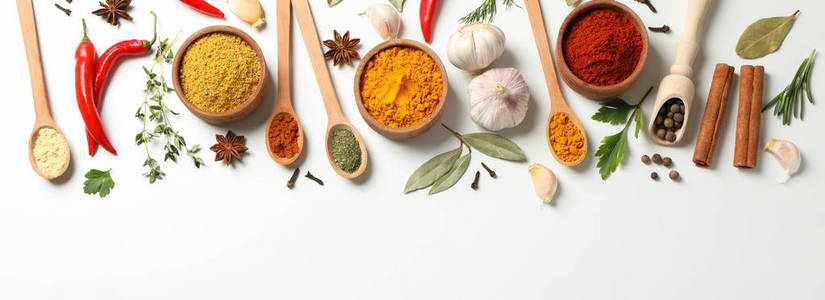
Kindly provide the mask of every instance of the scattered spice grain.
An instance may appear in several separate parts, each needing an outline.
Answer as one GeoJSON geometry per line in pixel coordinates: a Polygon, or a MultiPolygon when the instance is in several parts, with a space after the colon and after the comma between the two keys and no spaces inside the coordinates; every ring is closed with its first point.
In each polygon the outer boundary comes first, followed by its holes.
{"type": "Polygon", "coordinates": [[[314,176],[311,172],[307,171],[307,174],[304,176],[309,179],[314,181],[317,183],[322,186],[324,185],[324,182],[320,179],[314,176]]]}
{"type": "Polygon", "coordinates": [[[669,178],[675,181],[680,179],[680,175],[678,171],[674,170],[673,170],[669,172],[669,178]]]}
{"type": "Polygon", "coordinates": [[[651,160],[649,156],[647,155],[642,155],[641,158],[642,163],[646,164],[650,164],[651,160]]]}
{"type": "Polygon", "coordinates": [[[584,137],[582,133],[575,124],[569,118],[565,113],[557,113],[552,117],[550,127],[550,135],[549,139],[552,146],[553,150],[558,158],[566,162],[576,162],[584,153],[584,137]]]}
{"type": "Polygon", "coordinates": [[[650,178],[653,180],[658,180],[658,173],[654,172],[653,172],[650,174],[650,178]]]}
{"type": "Polygon", "coordinates": [[[55,7],[62,11],[68,16],[72,15],[71,14],[71,10],[63,7],[56,3],[55,2],[55,7]]]}
{"type": "Polygon", "coordinates": [[[483,162],[481,164],[484,169],[488,172],[490,177],[495,178],[497,178],[497,176],[496,172],[491,169],[483,162]]]}
{"type": "Polygon", "coordinates": [[[414,126],[422,122],[432,114],[439,102],[443,91],[443,85],[444,79],[438,66],[432,58],[425,52],[421,50],[407,47],[391,47],[381,51],[373,56],[366,66],[361,78],[360,93],[364,107],[378,122],[393,128],[405,128],[414,126]]]}
{"type": "Polygon", "coordinates": [[[669,157],[664,157],[663,160],[663,164],[664,166],[669,168],[670,167],[673,165],[673,162],[671,158],[669,157]]]}
{"type": "Polygon", "coordinates": [[[477,171],[475,174],[473,182],[471,183],[471,187],[473,190],[477,190],[480,178],[480,171],[477,171]]]}
{"type": "Polygon", "coordinates": [[[662,156],[660,154],[656,153],[652,156],[652,161],[656,164],[662,164],[663,162],[662,156]]]}
{"type": "Polygon", "coordinates": [[[280,113],[273,118],[268,130],[268,139],[270,150],[280,158],[291,158],[298,154],[299,148],[298,142],[299,138],[299,133],[297,120],[290,114],[286,113],[280,113]]]}
{"type": "Polygon", "coordinates": [[[233,110],[247,101],[254,92],[261,78],[261,64],[258,55],[249,44],[238,36],[226,33],[213,33],[205,36],[192,43],[185,51],[180,67],[180,84],[186,99],[201,110],[212,112],[223,112],[233,110]]]}
{"type": "Polygon", "coordinates": [[[332,132],[331,150],[333,158],[333,161],[338,168],[347,173],[354,173],[361,165],[361,157],[362,155],[359,142],[351,130],[342,128],[341,129],[337,129],[332,132]]]}
{"type": "Polygon", "coordinates": [[[294,186],[300,172],[300,168],[296,168],[287,183],[287,187],[291,190],[294,186]]]}
{"type": "Polygon", "coordinates": [[[669,33],[671,30],[669,26],[668,25],[664,25],[660,27],[648,27],[649,30],[653,32],[664,33],[669,33]]]}

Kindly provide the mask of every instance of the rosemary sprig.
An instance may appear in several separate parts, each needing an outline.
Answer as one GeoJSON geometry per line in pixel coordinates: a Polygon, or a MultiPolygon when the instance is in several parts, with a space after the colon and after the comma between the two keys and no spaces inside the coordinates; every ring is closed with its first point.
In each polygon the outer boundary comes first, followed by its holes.
{"type": "MultiPolygon", "coordinates": [[[[469,24],[477,22],[491,22],[496,14],[496,0],[484,0],[478,7],[460,19],[459,18],[459,22],[465,24],[469,24]]],[[[513,6],[517,6],[513,0],[501,0],[507,9],[513,6]]]]}
{"type": "Polygon", "coordinates": [[[162,179],[165,175],[156,159],[152,157],[148,144],[155,139],[165,137],[164,152],[164,161],[171,160],[176,163],[181,151],[185,151],[192,161],[197,169],[203,164],[203,160],[195,155],[200,149],[199,145],[188,147],[183,137],[173,128],[168,115],[180,115],[168,107],[165,100],[165,95],[174,90],[167,85],[162,71],[155,73],[155,66],[161,68],[165,64],[171,64],[173,57],[171,46],[180,36],[180,31],[170,44],[168,38],[160,41],[159,50],[155,54],[154,61],[150,68],[142,67],[147,77],[146,86],[144,93],[144,100],[139,107],[135,115],[142,123],[142,130],[136,135],[135,140],[136,146],[144,145],[147,157],[142,165],[148,167],[148,172],[142,175],[148,178],[150,184],[162,179]],[[151,131],[147,130],[147,126],[151,121],[156,126],[151,131]]]}
{"type": "Polygon", "coordinates": [[[816,52],[815,48],[810,55],[802,62],[790,84],[780,93],[764,106],[762,110],[763,112],[774,106],[773,115],[781,117],[783,125],[790,125],[792,117],[803,120],[804,116],[804,101],[806,94],[809,102],[813,104],[810,82],[810,76],[816,52]]]}

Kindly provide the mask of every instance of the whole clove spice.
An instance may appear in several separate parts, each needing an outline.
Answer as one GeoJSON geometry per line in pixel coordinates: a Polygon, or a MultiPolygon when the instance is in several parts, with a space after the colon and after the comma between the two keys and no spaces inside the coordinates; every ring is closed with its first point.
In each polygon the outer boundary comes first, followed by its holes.
{"type": "Polygon", "coordinates": [[[475,174],[474,180],[471,185],[471,187],[473,190],[477,190],[478,189],[478,185],[480,177],[480,171],[477,171],[475,174]]]}
{"type": "Polygon", "coordinates": [[[665,33],[669,33],[671,30],[669,26],[668,25],[664,25],[660,27],[648,27],[649,30],[653,32],[665,33]]]}
{"type": "Polygon", "coordinates": [[[296,181],[300,172],[300,168],[296,168],[293,173],[291,177],[287,183],[287,187],[291,189],[293,188],[296,181]]]}
{"type": "Polygon", "coordinates": [[[657,13],[657,11],[655,7],[654,7],[650,1],[651,0],[634,0],[637,2],[642,3],[648,6],[648,7],[653,13],[657,13]]]}
{"type": "Polygon", "coordinates": [[[481,164],[484,169],[488,172],[490,177],[495,178],[497,178],[497,176],[496,172],[492,170],[483,162],[481,164]]]}
{"type": "MultiPolygon", "coordinates": [[[[71,14],[71,10],[63,7],[56,3],[54,5],[60,10],[64,12],[67,16],[70,16],[71,14]]],[[[70,0],[69,3],[71,3],[70,0]]]]}
{"type": "Polygon", "coordinates": [[[307,171],[307,173],[305,176],[305,177],[310,179],[314,181],[320,185],[323,186],[324,184],[322,180],[318,178],[311,174],[311,172],[307,171]]]}

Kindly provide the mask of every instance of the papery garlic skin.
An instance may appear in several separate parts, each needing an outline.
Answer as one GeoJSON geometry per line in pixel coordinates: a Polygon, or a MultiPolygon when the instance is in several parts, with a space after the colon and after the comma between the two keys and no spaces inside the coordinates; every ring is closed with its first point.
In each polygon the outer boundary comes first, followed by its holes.
{"type": "Polygon", "coordinates": [[[375,30],[384,40],[397,38],[400,27],[400,16],[395,8],[394,8],[388,4],[381,3],[372,5],[364,12],[375,30]]]}
{"type": "Polygon", "coordinates": [[[496,131],[517,126],[524,120],[528,109],[530,95],[528,87],[521,74],[515,68],[495,68],[489,70],[473,79],[467,89],[470,96],[470,111],[472,120],[482,127],[492,131],[496,131]]]}
{"type": "Polygon", "coordinates": [[[257,0],[229,0],[229,7],[232,12],[239,18],[250,25],[255,28],[259,28],[266,23],[263,18],[263,11],[260,2],[257,0]]]}
{"type": "Polygon", "coordinates": [[[530,174],[536,194],[545,204],[551,204],[554,199],[558,186],[558,182],[554,173],[548,168],[538,163],[529,164],[528,170],[530,174]]]}
{"type": "Polygon", "coordinates": [[[459,30],[451,35],[447,43],[447,55],[450,62],[458,68],[471,73],[476,73],[487,67],[494,61],[500,57],[504,51],[506,39],[504,34],[497,26],[484,23],[476,23],[468,25],[462,26],[459,30]]]}
{"type": "Polygon", "coordinates": [[[790,176],[798,172],[801,164],[801,155],[797,147],[793,143],[784,140],[772,139],[765,145],[764,150],[772,154],[782,167],[785,173],[783,178],[779,183],[784,183],[789,180],[790,176]]]}

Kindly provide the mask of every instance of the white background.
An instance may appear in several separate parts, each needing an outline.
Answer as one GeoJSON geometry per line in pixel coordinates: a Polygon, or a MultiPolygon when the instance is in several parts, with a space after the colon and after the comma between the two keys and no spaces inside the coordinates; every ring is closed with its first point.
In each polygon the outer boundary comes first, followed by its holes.
{"type": "MultiPolygon", "coordinates": [[[[738,85],[734,86],[712,169],[698,169],[690,163],[697,129],[715,63],[762,65],[766,66],[765,98],[771,98],[787,84],[801,61],[815,48],[825,51],[821,1],[715,1],[710,8],[696,64],[697,101],[684,146],[668,148],[654,145],[645,137],[630,140],[625,162],[607,182],[599,179],[593,155],[600,139],[621,129],[589,120],[599,105],[578,95],[562,84],[569,104],[582,120],[590,138],[588,158],[578,168],[565,168],[554,161],[546,145],[543,126],[549,111],[549,99],[524,9],[501,9],[495,22],[507,35],[507,50],[495,66],[514,66],[524,74],[533,95],[527,120],[517,128],[501,132],[524,148],[530,162],[541,162],[556,171],[562,185],[554,206],[542,205],[534,195],[526,163],[510,163],[475,154],[468,174],[451,190],[429,198],[424,190],[405,196],[401,192],[408,175],[429,157],[455,147],[457,142],[441,127],[408,141],[390,141],[371,130],[360,117],[352,97],[353,66],[330,68],[345,114],[364,135],[371,159],[367,174],[356,180],[339,179],[330,168],[322,146],[326,121],[317,87],[294,17],[292,31],[294,102],[307,134],[304,154],[296,165],[326,180],[324,188],[302,178],[293,191],[284,186],[292,170],[273,163],[266,153],[264,124],[274,106],[274,78],[259,109],[244,121],[224,126],[211,126],[190,114],[173,94],[169,103],[183,114],[173,122],[189,142],[207,148],[229,129],[246,136],[250,151],[230,168],[214,161],[211,150],[200,153],[208,165],[196,170],[189,161],[161,165],[168,178],[151,185],[141,176],[145,151],[132,143],[140,125],[133,115],[142,99],[143,73],[139,66],[151,63],[148,57],[127,60],[114,72],[101,115],[120,156],[101,152],[90,159],[73,88],[73,52],[81,37],[80,17],[86,17],[99,53],[117,41],[151,35],[150,9],[158,12],[162,36],[173,36],[180,29],[184,38],[205,25],[228,24],[249,32],[263,48],[273,78],[276,69],[275,1],[263,2],[269,26],[258,32],[228,13],[225,21],[204,16],[175,1],[135,1],[130,14],[136,18],[116,29],[90,13],[96,1],[73,1],[71,18],[51,6],[58,1],[37,1],[35,8],[52,114],[69,139],[73,156],[68,175],[55,182],[44,181],[31,170],[25,149],[34,118],[27,69],[14,1],[3,1],[0,18],[4,34],[3,63],[4,132],[2,185],[5,196],[0,202],[0,299],[648,299],[825,299],[825,202],[822,195],[825,113],[821,102],[807,108],[807,119],[784,128],[772,115],[763,117],[762,144],[770,138],[788,139],[800,146],[804,159],[801,173],[787,184],[777,185],[780,170],[773,158],[761,153],[756,170],[739,170],[731,167],[738,85]],[[757,18],[791,14],[797,8],[802,12],[780,51],[752,62],[737,58],[733,50],[740,33],[757,18]],[[111,169],[117,186],[106,199],[82,194],[83,175],[89,168],[111,169]],[[663,167],[642,165],[638,157],[656,152],[671,156],[684,181],[650,181],[649,172],[668,173],[663,167]],[[479,192],[468,187],[482,160],[498,171],[499,180],[483,175],[479,192]]],[[[653,0],[659,15],[632,1],[624,0],[651,27],[667,23],[675,31],[670,34],[650,33],[651,52],[643,75],[623,97],[633,102],[665,75],[683,26],[685,1],[653,0]]],[[[432,45],[447,66],[450,83],[449,102],[441,121],[464,133],[481,130],[469,119],[466,89],[470,77],[447,63],[445,41],[458,26],[457,20],[480,1],[441,1],[432,45]]],[[[362,39],[361,54],[380,41],[359,12],[373,1],[346,0],[333,9],[320,0],[310,1],[322,40],[332,38],[332,29],[348,30],[362,39]]],[[[542,1],[551,42],[556,41],[558,27],[570,9],[561,0],[542,1]]],[[[421,40],[417,0],[406,3],[401,37],[421,40]]],[[[819,61],[813,72],[814,95],[822,102],[825,70],[819,61]]],[[[644,105],[645,117],[652,112],[653,96],[644,105]]],[[[154,156],[162,156],[160,145],[153,145],[154,156]]]]}

